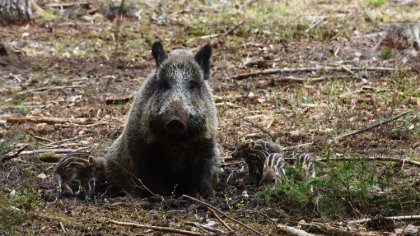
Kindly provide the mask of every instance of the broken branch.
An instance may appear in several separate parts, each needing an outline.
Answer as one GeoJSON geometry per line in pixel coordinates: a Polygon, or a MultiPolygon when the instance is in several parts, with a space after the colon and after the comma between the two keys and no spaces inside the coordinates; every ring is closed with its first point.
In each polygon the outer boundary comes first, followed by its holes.
{"type": "Polygon", "coordinates": [[[22,151],[28,147],[28,145],[25,145],[21,147],[13,153],[9,153],[3,156],[1,160],[2,162],[3,163],[7,161],[17,157],[22,151]]]}
{"type": "MultiPolygon", "coordinates": [[[[384,217],[384,218],[393,220],[408,221],[416,220],[420,220],[420,215],[411,215],[409,216],[400,216],[384,217]]],[[[346,222],[349,224],[357,224],[364,223],[372,219],[370,218],[364,218],[366,219],[362,219],[350,221],[346,222]]]]}
{"type": "Polygon", "coordinates": [[[81,151],[90,148],[88,147],[81,147],[83,148],[75,149],[42,149],[26,151],[21,152],[20,154],[25,155],[30,155],[44,153],[50,152],[51,153],[72,153],[81,151]]]}
{"type": "Polygon", "coordinates": [[[313,142],[309,142],[311,143],[306,143],[300,144],[293,146],[292,146],[281,148],[282,151],[294,150],[295,149],[306,147],[310,146],[314,144],[313,142]]]}
{"type": "Polygon", "coordinates": [[[146,229],[163,232],[170,233],[174,233],[186,235],[196,235],[201,236],[202,234],[198,232],[195,232],[169,227],[155,226],[142,224],[126,222],[122,222],[113,220],[108,220],[107,223],[115,224],[115,225],[132,227],[146,229]]]}
{"type": "Polygon", "coordinates": [[[223,33],[222,35],[230,35],[244,23],[246,19],[243,19],[243,20],[239,22],[239,23],[235,25],[230,29],[223,33]]]}
{"type": "Polygon", "coordinates": [[[233,232],[233,230],[228,226],[226,222],[223,221],[223,218],[222,220],[213,209],[209,207],[206,208],[211,212],[212,212],[212,213],[219,222],[231,232],[233,232]]]}
{"type": "Polygon", "coordinates": [[[252,228],[237,220],[229,216],[217,208],[203,201],[197,199],[188,195],[183,195],[179,198],[187,199],[201,204],[210,208],[227,218],[231,220],[249,230],[259,235],[263,235],[262,233],[252,228]]]}
{"type": "MultiPolygon", "coordinates": [[[[416,166],[420,166],[420,162],[407,159],[407,158],[402,159],[393,157],[371,157],[361,158],[343,157],[339,157],[335,158],[317,158],[316,161],[320,161],[324,162],[329,161],[349,161],[347,160],[356,161],[364,160],[373,161],[389,161],[401,163],[408,163],[416,166]]],[[[283,158],[288,161],[293,161],[297,159],[293,157],[291,158],[283,158]]]]}
{"type": "Polygon", "coordinates": [[[199,39],[206,39],[217,38],[215,37],[230,35],[244,23],[246,19],[244,19],[237,24],[232,27],[232,28],[221,34],[213,34],[200,36],[199,39]]]}
{"type": "Polygon", "coordinates": [[[348,231],[348,230],[343,229],[331,226],[330,225],[316,222],[311,222],[313,223],[300,223],[301,226],[310,232],[315,233],[317,233],[323,235],[334,235],[351,236],[358,235],[357,233],[348,231]]]}
{"type": "MultiPolygon", "coordinates": [[[[393,117],[386,119],[380,122],[376,123],[364,128],[349,132],[345,134],[339,135],[332,140],[336,143],[340,141],[345,138],[361,133],[391,122],[403,116],[410,114],[412,112],[411,110],[402,113],[393,117]]],[[[308,143],[298,144],[298,145],[287,147],[282,148],[282,151],[294,150],[294,149],[311,146],[315,143],[314,142],[310,142],[308,143]]],[[[413,164],[417,165],[417,163],[413,161],[412,165],[413,164]]],[[[393,161],[396,159],[390,159],[389,160],[393,161]]],[[[397,159],[397,160],[402,161],[402,160],[397,159]]]]}
{"type": "Polygon", "coordinates": [[[84,124],[88,124],[88,119],[84,118],[69,119],[65,119],[54,117],[45,117],[31,116],[19,117],[15,117],[5,116],[7,117],[2,117],[0,118],[6,120],[7,123],[14,123],[12,124],[29,122],[32,123],[39,123],[56,124],[71,123],[83,125],[84,124]]]}
{"type": "Polygon", "coordinates": [[[273,135],[267,130],[263,127],[259,126],[261,125],[256,124],[248,119],[244,118],[242,118],[242,120],[248,123],[253,127],[258,129],[265,134],[266,134],[272,139],[270,140],[275,140],[273,135]]]}
{"type": "Polygon", "coordinates": [[[337,142],[343,139],[360,133],[365,132],[372,129],[380,126],[386,124],[395,120],[412,112],[411,110],[409,111],[407,111],[400,114],[384,120],[380,122],[374,124],[364,128],[349,132],[349,133],[344,134],[340,135],[335,138],[334,139],[335,142],[337,142]]]}
{"type": "Polygon", "coordinates": [[[348,70],[355,71],[380,71],[384,72],[395,71],[396,69],[397,68],[379,67],[358,67],[344,68],[342,66],[338,67],[321,67],[287,68],[280,68],[268,69],[249,73],[245,73],[237,75],[231,77],[231,79],[234,79],[239,80],[257,76],[266,75],[276,74],[289,73],[310,72],[317,71],[333,71],[344,72],[342,71],[348,72],[348,70]]]}
{"type": "Polygon", "coordinates": [[[218,235],[222,234],[226,234],[227,233],[223,231],[206,225],[198,223],[199,222],[186,221],[185,224],[193,226],[199,228],[208,233],[211,232],[213,232],[217,234],[218,235]]]}
{"type": "Polygon", "coordinates": [[[280,224],[279,223],[276,227],[278,230],[283,232],[287,234],[287,235],[302,236],[313,236],[313,234],[308,233],[305,231],[288,226],[280,224]]]}
{"type": "Polygon", "coordinates": [[[351,78],[348,76],[328,76],[314,77],[304,78],[300,78],[290,76],[283,78],[279,78],[274,81],[285,82],[294,82],[298,83],[309,82],[318,82],[331,79],[344,79],[351,78]]]}
{"type": "Polygon", "coordinates": [[[322,17],[307,29],[306,28],[305,33],[308,33],[310,31],[322,22],[326,17],[324,16],[322,17]]]}
{"type": "Polygon", "coordinates": [[[28,93],[38,93],[45,92],[53,90],[60,90],[69,88],[73,89],[74,88],[78,88],[85,87],[85,85],[72,85],[70,86],[58,86],[48,87],[44,87],[33,89],[17,92],[17,95],[20,95],[28,93]]]}

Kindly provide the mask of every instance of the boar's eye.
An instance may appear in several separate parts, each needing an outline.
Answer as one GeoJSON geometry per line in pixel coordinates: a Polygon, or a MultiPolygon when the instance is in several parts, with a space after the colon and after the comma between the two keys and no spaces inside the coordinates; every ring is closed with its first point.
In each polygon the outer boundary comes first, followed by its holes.
{"type": "Polygon", "coordinates": [[[190,81],[188,85],[190,90],[198,89],[200,87],[200,83],[196,81],[190,81]]]}
{"type": "Polygon", "coordinates": [[[170,87],[169,82],[166,80],[162,80],[162,79],[158,81],[158,88],[162,90],[168,90],[170,87]]]}

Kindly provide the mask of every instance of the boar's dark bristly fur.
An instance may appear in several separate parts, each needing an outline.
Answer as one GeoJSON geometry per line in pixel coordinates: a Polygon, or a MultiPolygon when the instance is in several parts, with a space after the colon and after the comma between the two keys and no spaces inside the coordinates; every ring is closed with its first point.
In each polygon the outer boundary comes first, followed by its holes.
{"type": "Polygon", "coordinates": [[[139,178],[152,192],[164,195],[197,194],[207,197],[213,194],[212,185],[218,168],[217,153],[215,145],[216,132],[218,127],[216,112],[211,90],[207,82],[210,78],[210,61],[212,50],[211,45],[206,45],[195,54],[186,50],[175,50],[167,54],[160,43],[156,42],[152,47],[152,54],[156,62],[156,68],[144,82],[138,92],[127,117],[124,129],[119,138],[114,142],[107,155],[108,163],[106,170],[107,178],[114,190],[143,194],[141,187],[132,177],[139,178]]]}

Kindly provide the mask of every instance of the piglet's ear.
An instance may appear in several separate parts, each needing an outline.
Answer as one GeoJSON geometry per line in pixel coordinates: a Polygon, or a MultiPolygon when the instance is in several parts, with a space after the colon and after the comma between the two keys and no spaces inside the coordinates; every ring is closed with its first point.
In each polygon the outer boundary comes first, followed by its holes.
{"type": "Polygon", "coordinates": [[[156,66],[159,67],[163,61],[167,58],[167,54],[166,54],[162,45],[161,42],[157,41],[158,42],[153,43],[152,48],[152,54],[156,62],[156,66]]]}
{"type": "Polygon", "coordinates": [[[210,73],[210,60],[212,53],[212,46],[209,44],[208,44],[203,47],[196,53],[195,58],[196,62],[200,65],[203,71],[204,77],[205,80],[209,80],[211,76],[210,73]]]}

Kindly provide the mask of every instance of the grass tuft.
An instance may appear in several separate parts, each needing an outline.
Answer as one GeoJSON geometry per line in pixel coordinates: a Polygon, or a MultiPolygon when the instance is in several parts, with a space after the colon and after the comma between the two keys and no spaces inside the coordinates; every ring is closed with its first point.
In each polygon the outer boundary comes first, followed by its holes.
{"type": "MultiPolygon", "coordinates": [[[[317,162],[317,166],[319,171],[319,177],[300,182],[290,178],[274,187],[268,187],[258,193],[257,197],[264,199],[267,205],[271,205],[275,203],[291,206],[298,208],[306,208],[316,214],[327,220],[355,217],[363,215],[377,215],[414,214],[413,209],[419,209],[420,194],[416,191],[414,177],[403,178],[403,172],[394,171],[392,166],[385,166],[383,173],[377,173],[379,169],[383,168],[382,163],[376,163],[365,160],[350,160],[352,161],[332,162],[325,163],[317,162]],[[394,175],[398,175],[404,182],[396,182],[394,175]],[[314,188],[314,192],[308,191],[311,184],[314,188]]],[[[288,174],[290,177],[290,170],[288,174]]]]}

